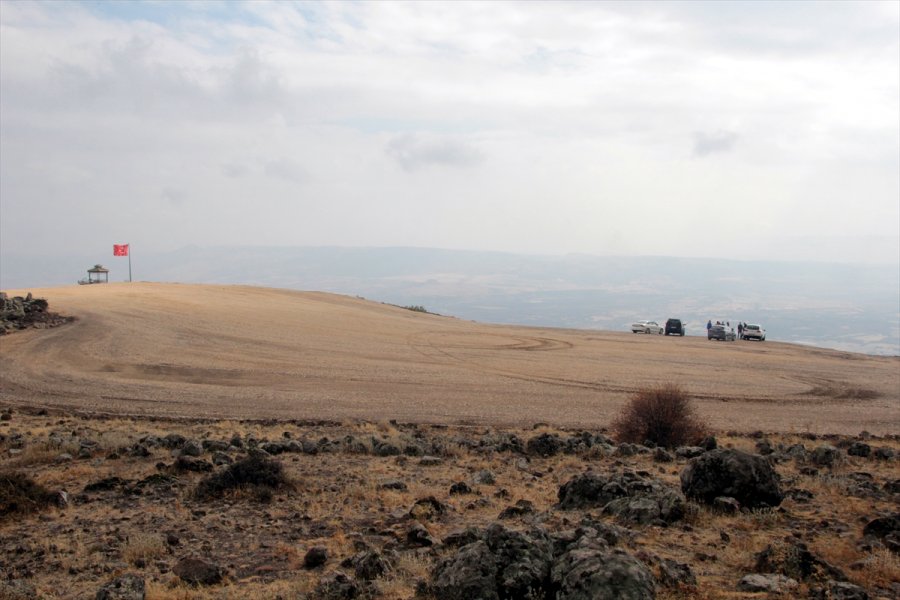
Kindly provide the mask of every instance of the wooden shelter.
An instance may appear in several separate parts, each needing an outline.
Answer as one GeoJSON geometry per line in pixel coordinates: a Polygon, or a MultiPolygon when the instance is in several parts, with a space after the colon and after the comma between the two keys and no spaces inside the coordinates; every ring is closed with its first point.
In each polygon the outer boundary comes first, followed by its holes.
{"type": "Polygon", "coordinates": [[[108,276],[109,270],[101,265],[96,263],[93,267],[87,270],[88,275],[87,279],[83,279],[78,282],[80,284],[91,284],[108,283],[108,276]]]}

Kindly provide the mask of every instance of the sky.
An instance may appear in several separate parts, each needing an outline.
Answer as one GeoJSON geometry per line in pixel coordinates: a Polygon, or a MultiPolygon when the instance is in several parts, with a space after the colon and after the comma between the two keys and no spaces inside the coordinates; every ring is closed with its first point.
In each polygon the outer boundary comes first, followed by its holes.
{"type": "Polygon", "coordinates": [[[900,264],[900,1],[852,2],[205,2],[0,2],[0,256],[91,254],[112,257],[112,243],[130,243],[134,252],[164,252],[188,246],[415,246],[542,254],[647,255],[900,264]]]}

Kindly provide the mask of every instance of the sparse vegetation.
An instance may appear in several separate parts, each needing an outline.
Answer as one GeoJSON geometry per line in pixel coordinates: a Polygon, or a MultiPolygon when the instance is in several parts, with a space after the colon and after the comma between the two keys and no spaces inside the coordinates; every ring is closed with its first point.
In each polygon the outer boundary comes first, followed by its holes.
{"type": "Polygon", "coordinates": [[[256,454],[252,454],[246,458],[238,461],[219,472],[202,479],[196,488],[195,495],[198,499],[205,500],[221,497],[230,491],[244,491],[253,494],[258,501],[269,501],[275,491],[293,489],[293,485],[288,479],[280,462],[256,454]]]}
{"type": "Polygon", "coordinates": [[[416,312],[428,313],[424,306],[418,305],[410,305],[408,306],[403,306],[404,309],[416,312]]]}
{"type": "Polygon", "coordinates": [[[698,442],[705,433],[708,428],[696,415],[690,399],[686,392],[675,384],[665,384],[657,387],[640,389],[633,397],[613,424],[613,429],[619,442],[639,443],[650,442],[658,446],[669,448],[698,442]]]}
{"type": "MultiPolygon", "coordinates": [[[[847,455],[842,469],[810,469],[811,462],[781,456],[774,467],[793,490],[781,510],[743,510],[731,515],[688,501],[683,522],[669,527],[624,523],[598,509],[557,509],[559,486],[590,471],[605,475],[630,471],[676,490],[688,459],[675,456],[671,462],[656,463],[653,452],[619,453],[604,431],[540,427],[501,429],[485,426],[432,426],[383,420],[379,422],[309,423],[293,421],[213,421],[103,420],[62,415],[44,416],[16,412],[14,422],[0,422],[0,435],[15,436],[17,453],[0,453],[0,463],[8,467],[32,447],[44,448],[64,431],[66,443],[100,442],[90,457],[34,463],[32,484],[43,488],[39,497],[54,501],[57,489],[69,490],[69,505],[44,515],[18,513],[0,523],[0,548],[5,554],[8,579],[27,578],[43,594],[64,588],[68,597],[91,597],[114,576],[102,567],[126,568],[146,581],[147,598],[317,598],[320,581],[339,569],[361,587],[357,596],[396,600],[411,600],[455,547],[439,545],[453,533],[498,524],[523,532],[536,528],[563,532],[585,522],[621,537],[614,547],[640,558],[659,580],[664,559],[691,566],[697,584],[669,587],[657,581],[656,598],[735,599],[736,582],[756,568],[758,554],[787,538],[796,536],[816,557],[843,571],[850,581],[867,589],[872,597],[891,597],[900,571],[897,555],[862,536],[867,520],[895,511],[896,460],[847,455]],[[197,587],[181,581],[172,568],[185,556],[200,556],[228,570],[224,582],[197,587]],[[201,444],[196,460],[214,463],[213,454],[226,455],[237,462],[215,466],[215,474],[173,470],[179,450],[165,443],[165,439],[201,444]],[[418,500],[431,497],[447,510],[419,519],[436,546],[409,547],[410,512],[418,500]],[[349,565],[360,552],[378,552],[391,568],[365,584],[349,565]],[[558,436],[559,453],[524,457],[517,448],[542,435],[558,436]],[[305,568],[304,557],[312,547],[323,547],[328,557],[320,566],[305,568]],[[500,513],[526,499],[535,511],[499,520],[500,513]],[[275,444],[294,445],[273,459],[254,450],[275,444]],[[453,495],[450,487],[465,481],[473,493],[453,495]],[[401,449],[401,454],[376,453],[385,442],[401,449]],[[132,454],[131,447],[149,443],[151,455],[132,454]],[[301,481],[303,494],[278,493],[301,481]],[[425,455],[443,458],[437,462],[422,461],[425,455]],[[405,452],[414,445],[423,453],[405,452]]],[[[802,444],[810,455],[818,445],[831,444],[845,453],[853,437],[765,434],[775,451],[802,444]]],[[[754,451],[760,436],[715,431],[719,447],[754,451]]],[[[865,436],[871,446],[900,449],[900,437],[865,436]]]]}
{"type": "Polygon", "coordinates": [[[15,471],[0,473],[0,521],[5,520],[16,514],[26,514],[42,510],[51,505],[54,499],[54,494],[35,482],[30,477],[20,472],[15,471]]]}

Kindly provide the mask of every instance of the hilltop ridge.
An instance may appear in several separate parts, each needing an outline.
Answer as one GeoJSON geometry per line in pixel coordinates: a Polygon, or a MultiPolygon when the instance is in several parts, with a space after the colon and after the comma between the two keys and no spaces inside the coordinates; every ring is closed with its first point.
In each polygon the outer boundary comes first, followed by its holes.
{"type": "Polygon", "coordinates": [[[843,432],[888,432],[900,429],[900,360],[771,342],[718,344],[701,338],[676,338],[590,330],[558,329],[485,324],[407,310],[347,296],[243,286],[137,283],[35,289],[33,295],[47,298],[54,310],[78,319],[65,327],[8,335],[0,348],[0,402],[59,407],[94,413],[180,417],[373,419],[390,418],[419,422],[518,424],[547,422],[562,426],[607,424],[630,394],[642,386],[671,381],[681,384],[698,400],[698,408],[714,427],[736,430],[843,432]]]}

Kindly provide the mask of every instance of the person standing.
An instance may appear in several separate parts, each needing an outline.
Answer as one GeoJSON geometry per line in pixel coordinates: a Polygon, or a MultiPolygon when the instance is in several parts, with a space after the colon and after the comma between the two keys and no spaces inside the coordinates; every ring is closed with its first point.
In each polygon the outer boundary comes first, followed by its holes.
{"type": "Polygon", "coordinates": [[[708,322],[706,327],[708,331],[709,333],[709,331],[712,327],[711,318],[708,322]]]}
{"type": "Polygon", "coordinates": [[[739,322],[738,327],[738,337],[742,339],[743,326],[743,322],[739,322]]]}

